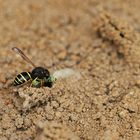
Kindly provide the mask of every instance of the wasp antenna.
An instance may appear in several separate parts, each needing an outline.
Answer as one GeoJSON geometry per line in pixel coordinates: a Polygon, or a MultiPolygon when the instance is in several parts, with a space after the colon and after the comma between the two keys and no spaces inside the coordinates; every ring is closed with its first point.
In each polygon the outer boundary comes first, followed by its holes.
{"type": "Polygon", "coordinates": [[[34,67],[36,67],[36,65],[22,52],[24,51],[22,51],[18,48],[17,47],[13,47],[12,50],[21,56],[25,61],[29,63],[34,67]]]}

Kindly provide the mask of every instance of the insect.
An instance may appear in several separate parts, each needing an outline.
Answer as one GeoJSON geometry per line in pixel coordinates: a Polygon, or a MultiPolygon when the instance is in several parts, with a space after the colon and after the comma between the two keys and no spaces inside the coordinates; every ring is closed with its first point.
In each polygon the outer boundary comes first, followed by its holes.
{"type": "Polygon", "coordinates": [[[56,79],[53,75],[50,75],[50,71],[49,73],[48,69],[38,66],[40,67],[38,67],[22,52],[19,48],[15,47],[13,47],[12,50],[18,54],[27,62],[31,64],[34,68],[31,72],[22,72],[16,76],[14,82],[14,86],[22,85],[23,84],[29,82],[27,81],[31,81],[31,86],[38,88],[44,86],[48,87],[52,87],[53,83],[57,80],[56,79]]]}

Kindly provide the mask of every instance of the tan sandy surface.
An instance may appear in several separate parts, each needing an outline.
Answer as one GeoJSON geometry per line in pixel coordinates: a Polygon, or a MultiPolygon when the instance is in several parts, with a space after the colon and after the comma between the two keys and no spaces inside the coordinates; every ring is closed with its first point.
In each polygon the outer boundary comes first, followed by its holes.
{"type": "Polygon", "coordinates": [[[0,0],[0,140],[133,140],[140,140],[140,0],[105,0],[39,0],[0,0]],[[30,87],[26,85],[19,87],[14,87],[11,85],[16,75],[23,71],[31,71],[32,67],[23,61],[20,57],[10,50],[14,46],[21,48],[32,60],[37,65],[43,66],[49,69],[51,73],[62,68],[71,68],[79,72],[81,76],[79,80],[75,76],[64,79],[57,80],[52,88],[43,87],[38,89],[30,87]]]}

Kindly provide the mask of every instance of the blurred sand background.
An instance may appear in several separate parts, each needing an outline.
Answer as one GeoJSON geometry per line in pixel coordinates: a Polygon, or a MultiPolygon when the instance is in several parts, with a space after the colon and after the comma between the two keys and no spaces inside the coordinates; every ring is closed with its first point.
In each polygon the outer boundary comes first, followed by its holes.
{"type": "Polygon", "coordinates": [[[105,0],[85,0],[87,1],[78,0],[0,0],[0,140],[90,140],[136,140],[140,139],[140,65],[140,4],[139,0],[105,0]],[[79,80],[76,76],[58,80],[52,88],[43,87],[38,89],[30,87],[26,85],[19,87],[14,87],[11,85],[16,75],[23,71],[30,71],[34,69],[11,50],[13,46],[19,47],[27,54],[36,65],[43,66],[49,69],[51,73],[62,68],[71,68],[79,72],[81,76],[79,80]]]}

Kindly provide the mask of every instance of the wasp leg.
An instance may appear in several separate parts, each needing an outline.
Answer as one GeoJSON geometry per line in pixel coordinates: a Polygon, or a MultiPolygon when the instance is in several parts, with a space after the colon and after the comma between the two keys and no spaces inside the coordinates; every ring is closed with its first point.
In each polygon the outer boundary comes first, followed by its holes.
{"type": "Polygon", "coordinates": [[[36,77],[34,80],[33,79],[30,85],[30,87],[33,87],[33,81],[37,79],[36,77]]]}
{"type": "Polygon", "coordinates": [[[30,87],[32,87],[32,83],[31,81],[30,87]]]}
{"type": "Polygon", "coordinates": [[[31,81],[30,86],[31,88],[33,85],[31,81]]]}
{"type": "Polygon", "coordinates": [[[34,81],[33,79],[30,85],[30,87],[33,87],[35,82],[38,78],[38,77],[34,79],[34,81]]]}
{"type": "Polygon", "coordinates": [[[41,87],[41,82],[39,78],[38,77],[34,79],[31,84],[33,86],[31,87],[36,87],[37,88],[41,87]]]}

